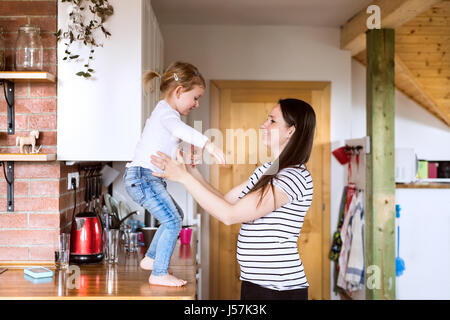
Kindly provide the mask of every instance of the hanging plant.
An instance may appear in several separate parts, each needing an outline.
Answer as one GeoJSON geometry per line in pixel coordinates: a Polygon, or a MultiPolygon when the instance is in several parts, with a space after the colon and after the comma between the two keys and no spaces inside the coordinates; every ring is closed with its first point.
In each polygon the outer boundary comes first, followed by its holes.
{"type": "Polygon", "coordinates": [[[101,47],[104,45],[96,41],[95,37],[99,31],[107,38],[112,35],[103,27],[105,22],[114,12],[113,6],[109,4],[108,0],[61,0],[63,3],[68,2],[72,4],[69,10],[69,19],[68,30],[59,29],[55,34],[58,42],[63,40],[66,47],[65,52],[64,61],[71,61],[79,58],[81,55],[72,53],[72,46],[76,43],[89,47],[89,56],[84,66],[84,70],[77,72],[76,75],[89,79],[94,71],[90,64],[94,57],[95,47],[101,47]]]}

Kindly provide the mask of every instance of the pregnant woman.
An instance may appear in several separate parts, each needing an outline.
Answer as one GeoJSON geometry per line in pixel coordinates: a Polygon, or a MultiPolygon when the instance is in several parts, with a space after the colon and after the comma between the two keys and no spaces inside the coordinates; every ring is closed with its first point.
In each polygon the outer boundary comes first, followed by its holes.
{"type": "Polygon", "coordinates": [[[237,244],[237,259],[240,265],[241,295],[241,300],[256,299],[284,300],[291,299],[306,300],[308,296],[308,284],[297,248],[297,242],[305,216],[312,202],[313,190],[312,178],[305,165],[309,160],[312,150],[316,119],[314,109],[304,101],[295,99],[283,99],[271,111],[267,119],[261,126],[264,132],[263,143],[276,152],[274,161],[266,163],[256,169],[248,180],[235,187],[225,195],[221,194],[204,179],[197,169],[183,163],[183,157],[180,150],[176,160],[162,153],[152,157],[152,163],[161,169],[162,173],[153,172],[153,175],[181,183],[195,199],[208,213],[227,225],[242,223],[237,244]]]}

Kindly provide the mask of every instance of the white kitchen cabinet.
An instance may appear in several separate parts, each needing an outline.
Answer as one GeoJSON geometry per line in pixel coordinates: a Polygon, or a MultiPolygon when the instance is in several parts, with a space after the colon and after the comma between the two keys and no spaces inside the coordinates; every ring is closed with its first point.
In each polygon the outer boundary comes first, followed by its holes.
{"type": "MultiPolygon", "coordinates": [[[[83,69],[90,49],[82,48],[76,53],[80,55],[80,62],[71,62],[63,61],[65,48],[64,39],[58,43],[58,72],[57,76],[58,88],[57,145],[57,161],[127,161],[131,160],[135,146],[141,134],[145,122],[159,99],[159,79],[154,80],[155,89],[153,93],[144,93],[142,86],[142,74],[149,69],[163,72],[163,41],[159,26],[151,6],[151,0],[108,0],[114,6],[114,15],[110,17],[105,26],[112,36],[104,40],[102,33],[98,38],[98,42],[103,43],[103,47],[96,48],[94,59],[91,64],[95,72],[92,79],[87,80],[74,74],[83,69]]],[[[69,3],[58,1],[58,28],[67,29],[69,3]]]]}

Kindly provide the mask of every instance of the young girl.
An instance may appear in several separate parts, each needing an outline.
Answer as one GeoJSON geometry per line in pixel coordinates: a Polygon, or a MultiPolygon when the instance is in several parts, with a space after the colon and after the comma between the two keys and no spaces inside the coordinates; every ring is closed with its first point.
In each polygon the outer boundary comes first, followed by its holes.
{"type": "Polygon", "coordinates": [[[151,172],[162,173],[165,168],[160,169],[151,163],[151,156],[161,151],[175,158],[180,140],[204,149],[208,152],[221,164],[225,163],[225,157],[222,151],[209,141],[207,137],[181,121],[180,114],[186,115],[193,109],[198,107],[198,100],[203,94],[206,87],[204,79],[196,67],[188,63],[180,62],[173,62],[162,75],[152,71],[145,72],[143,85],[148,86],[151,80],[159,76],[161,80],[160,90],[164,100],[159,101],[151,115],[147,120],[145,127],[136,148],[132,162],[128,163],[123,178],[126,189],[131,198],[149,211],[160,223],[146,254],[140,264],[141,268],[152,271],[149,281],[150,284],[168,286],[184,286],[186,281],[179,279],[168,273],[169,264],[182,224],[182,211],[166,190],[167,185],[164,179],[154,176],[151,172]]]}

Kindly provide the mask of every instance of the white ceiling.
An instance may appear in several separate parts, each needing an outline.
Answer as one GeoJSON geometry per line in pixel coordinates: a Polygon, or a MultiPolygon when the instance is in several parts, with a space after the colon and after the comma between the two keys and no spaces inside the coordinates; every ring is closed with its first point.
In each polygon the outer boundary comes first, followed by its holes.
{"type": "Polygon", "coordinates": [[[325,27],[339,27],[345,24],[350,18],[373,2],[372,0],[152,0],[152,6],[160,24],[204,24],[227,25],[295,25],[325,27]]]}

